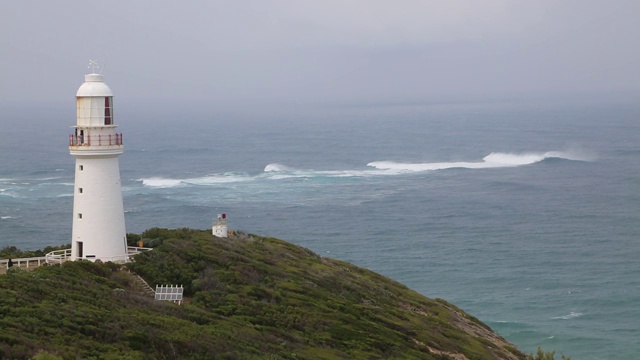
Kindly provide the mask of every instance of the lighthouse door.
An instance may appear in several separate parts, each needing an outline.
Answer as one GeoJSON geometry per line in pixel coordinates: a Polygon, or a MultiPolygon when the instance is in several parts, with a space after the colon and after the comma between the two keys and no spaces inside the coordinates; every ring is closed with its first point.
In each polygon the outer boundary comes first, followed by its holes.
{"type": "Polygon", "coordinates": [[[83,242],[79,241],[77,241],[77,258],[82,258],[83,256],[83,242]]]}

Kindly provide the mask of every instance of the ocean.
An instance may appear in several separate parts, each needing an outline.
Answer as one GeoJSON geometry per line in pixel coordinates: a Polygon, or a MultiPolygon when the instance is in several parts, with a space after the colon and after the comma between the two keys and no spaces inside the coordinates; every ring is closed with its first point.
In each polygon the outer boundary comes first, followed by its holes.
{"type": "MultiPolygon", "coordinates": [[[[120,160],[127,232],[139,233],[152,227],[209,229],[216,214],[227,213],[230,229],[280,238],[308,248],[323,256],[340,259],[379,272],[429,297],[444,298],[480,319],[525,352],[535,352],[538,346],[579,359],[640,359],[640,107],[636,105],[499,103],[396,104],[373,106],[305,106],[219,112],[193,108],[156,111],[126,105],[119,107],[116,98],[115,121],[124,135],[125,151],[120,160]]],[[[0,110],[0,245],[31,249],[71,242],[74,160],[66,145],[76,118],[73,100],[65,107],[5,107],[0,110]]]]}

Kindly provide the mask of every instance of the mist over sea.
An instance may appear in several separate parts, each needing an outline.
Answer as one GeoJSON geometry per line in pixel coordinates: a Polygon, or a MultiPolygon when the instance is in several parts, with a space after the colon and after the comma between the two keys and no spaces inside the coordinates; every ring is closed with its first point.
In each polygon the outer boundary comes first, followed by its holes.
{"type": "MultiPolygon", "coordinates": [[[[640,359],[640,106],[496,104],[461,104],[304,108],[274,112],[255,110],[222,113],[184,110],[154,111],[119,105],[116,98],[114,120],[124,134],[125,153],[119,158],[128,232],[138,233],[150,227],[178,227],[209,228],[217,213],[227,213],[231,229],[280,238],[307,247],[321,255],[344,260],[386,275],[429,297],[444,298],[477,317],[526,352],[534,352],[538,346],[579,359],[640,359]]],[[[71,242],[74,158],[68,154],[67,140],[76,117],[72,101],[68,108],[0,108],[0,245],[32,249],[71,242]]]]}

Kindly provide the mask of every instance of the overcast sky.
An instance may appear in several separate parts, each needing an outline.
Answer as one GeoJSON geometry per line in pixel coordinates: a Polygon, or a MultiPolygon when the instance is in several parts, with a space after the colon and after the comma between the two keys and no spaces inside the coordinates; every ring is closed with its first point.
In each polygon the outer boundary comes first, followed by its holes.
{"type": "Polygon", "coordinates": [[[0,104],[19,104],[43,97],[55,102],[68,102],[82,82],[90,58],[104,65],[103,74],[119,101],[138,102],[159,101],[166,105],[203,107],[271,102],[278,103],[391,103],[557,96],[589,94],[605,97],[626,96],[632,99],[640,93],[640,0],[577,1],[463,0],[345,0],[165,1],[18,1],[0,1],[0,104]]]}

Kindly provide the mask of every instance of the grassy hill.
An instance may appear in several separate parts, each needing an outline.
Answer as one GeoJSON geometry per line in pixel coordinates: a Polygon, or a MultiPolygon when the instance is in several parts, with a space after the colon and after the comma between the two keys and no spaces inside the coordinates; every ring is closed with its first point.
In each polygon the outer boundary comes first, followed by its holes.
{"type": "Polygon", "coordinates": [[[427,298],[388,278],[344,262],[322,257],[304,248],[276,239],[250,235],[240,235],[225,239],[212,237],[210,231],[151,229],[140,235],[146,245],[155,246],[154,250],[136,256],[136,261],[124,267],[110,263],[68,262],[60,266],[42,267],[30,272],[16,270],[0,277],[0,358],[27,359],[32,358],[179,359],[526,359],[525,355],[497,335],[483,323],[443,300],[427,298]],[[155,301],[141,290],[134,273],[144,278],[152,287],[156,284],[184,285],[186,299],[183,305],[155,301]]]}

